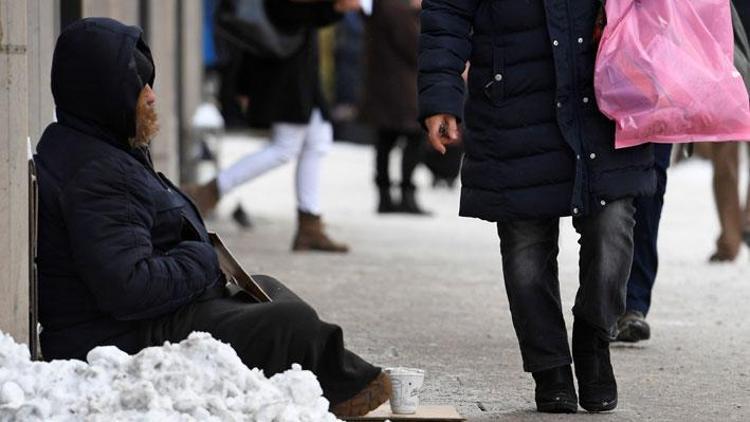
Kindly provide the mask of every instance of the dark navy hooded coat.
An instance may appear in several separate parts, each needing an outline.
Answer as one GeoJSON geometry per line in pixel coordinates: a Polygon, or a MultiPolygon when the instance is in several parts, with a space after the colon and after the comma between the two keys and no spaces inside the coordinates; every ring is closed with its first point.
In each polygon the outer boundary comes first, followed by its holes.
{"type": "Polygon", "coordinates": [[[616,199],[653,193],[656,188],[651,145],[614,151],[614,125],[598,111],[593,90],[593,75],[596,47],[593,36],[597,13],[601,4],[600,0],[423,0],[419,61],[419,87],[420,119],[445,112],[463,120],[466,153],[462,168],[462,189],[460,214],[492,221],[583,215],[593,212],[616,199]],[[461,76],[467,61],[471,64],[468,80],[468,94],[465,105],[465,86],[461,76]]]}
{"type": "Polygon", "coordinates": [[[45,358],[83,358],[93,346],[110,344],[133,353],[145,345],[138,332],[144,321],[168,313],[189,302],[209,287],[222,281],[217,259],[198,213],[189,201],[165,178],[153,170],[147,148],[130,148],[128,141],[135,133],[135,105],[144,83],[153,84],[153,79],[141,82],[132,53],[137,49],[151,60],[151,54],[141,37],[141,30],[110,19],[88,18],[70,25],[58,38],[52,65],[52,86],[58,120],[46,129],[38,145],[36,159],[39,175],[39,237],[38,252],[40,321],[42,325],[41,344],[45,358]]]}

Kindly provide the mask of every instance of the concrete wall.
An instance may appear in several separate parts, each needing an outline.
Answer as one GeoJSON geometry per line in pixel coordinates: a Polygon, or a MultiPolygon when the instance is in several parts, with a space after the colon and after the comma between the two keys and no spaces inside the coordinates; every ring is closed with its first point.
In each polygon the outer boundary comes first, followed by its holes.
{"type": "Polygon", "coordinates": [[[178,81],[177,72],[179,68],[177,48],[177,25],[178,21],[176,0],[152,0],[148,2],[149,12],[149,22],[145,25],[147,29],[146,37],[152,51],[156,67],[155,91],[157,96],[157,110],[159,117],[160,129],[159,133],[152,143],[151,150],[155,167],[173,181],[179,181],[179,148],[178,144],[179,134],[178,112],[177,105],[178,81]]]}
{"type": "Polygon", "coordinates": [[[28,343],[29,322],[28,257],[28,213],[27,149],[26,142],[28,134],[28,63],[27,0],[0,0],[0,199],[0,279],[0,330],[9,333],[18,341],[28,343]]]}
{"type": "Polygon", "coordinates": [[[27,8],[28,30],[28,59],[29,93],[28,97],[29,121],[29,134],[31,141],[35,145],[48,124],[53,121],[54,113],[54,103],[50,87],[50,75],[52,60],[52,54],[58,30],[56,20],[60,18],[57,13],[56,1],[30,1],[27,8]]]}
{"type": "Polygon", "coordinates": [[[139,25],[139,2],[136,0],[82,0],[82,11],[83,17],[109,17],[130,25],[139,25]]]}
{"type": "Polygon", "coordinates": [[[203,13],[202,1],[196,0],[182,1],[181,8],[181,47],[180,51],[181,59],[181,85],[179,89],[181,96],[181,113],[182,119],[180,133],[181,167],[181,180],[194,182],[194,169],[190,158],[195,140],[195,135],[191,129],[191,122],[193,114],[203,99],[202,91],[203,81],[203,60],[202,53],[203,33],[202,29],[203,13]]]}

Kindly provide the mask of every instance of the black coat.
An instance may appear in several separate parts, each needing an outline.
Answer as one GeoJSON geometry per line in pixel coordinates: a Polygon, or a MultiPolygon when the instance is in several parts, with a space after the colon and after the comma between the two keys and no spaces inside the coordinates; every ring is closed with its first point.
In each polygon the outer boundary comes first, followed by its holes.
{"type": "Polygon", "coordinates": [[[419,27],[419,11],[402,0],[375,0],[373,7],[373,15],[366,20],[366,38],[365,85],[363,105],[361,114],[364,120],[377,128],[399,131],[419,131],[420,127],[417,121],[417,58],[419,27]]]}
{"type": "Polygon", "coordinates": [[[147,150],[131,148],[126,140],[134,135],[135,104],[143,84],[137,77],[132,57],[136,47],[151,56],[141,39],[141,30],[105,18],[90,18],[72,24],[59,37],[53,58],[52,87],[59,121],[46,129],[38,145],[36,159],[39,175],[39,235],[38,252],[40,321],[42,325],[41,344],[45,359],[82,358],[96,345],[115,345],[128,352],[135,352],[144,345],[138,330],[143,321],[169,313],[223,280],[216,257],[198,213],[189,201],[165,178],[153,170],[147,150]]]}
{"type": "Polygon", "coordinates": [[[601,114],[596,104],[593,88],[593,75],[596,46],[592,39],[596,15],[601,2],[596,0],[424,0],[422,5],[419,68],[420,119],[446,112],[464,120],[466,153],[462,169],[462,192],[460,214],[493,221],[588,214],[616,199],[653,193],[655,189],[652,147],[648,145],[614,151],[614,125],[601,114]],[[471,62],[468,84],[468,98],[464,109],[464,85],[461,76],[466,60],[471,62]]]}
{"type": "Polygon", "coordinates": [[[342,15],[335,12],[331,2],[309,3],[297,3],[286,0],[266,0],[267,10],[272,21],[283,30],[304,31],[305,39],[299,50],[290,57],[285,59],[262,58],[244,55],[242,69],[240,73],[240,88],[249,98],[248,121],[251,127],[266,128],[272,124],[280,122],[302,124],[308,123],[313,109],[318,107],[326,120],[330,120],[327,104],[323,95],[320,78],[317,28],[328,25],[340,19],[342,15]]]}

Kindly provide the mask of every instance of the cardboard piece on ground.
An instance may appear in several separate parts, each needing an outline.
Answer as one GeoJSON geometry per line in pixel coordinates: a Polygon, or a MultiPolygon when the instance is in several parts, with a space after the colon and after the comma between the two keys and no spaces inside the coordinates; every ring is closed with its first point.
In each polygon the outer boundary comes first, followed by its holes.
{"type": "Polygon", "coordinates": [[[260,302],[271,302],[272,300],[259,284],[248,274],[244,270],[225,245],[217,234],[213,232],[208,232],[209,238],[217,253],[221,269],[226,275],[230,282],[234,283],[260,302]]]}
{"type": "Polygon", "coordinates": [[[415,414],[407,415],[397,414],[393,414],[390,408],[390,404],[387,402],[365,416],[346,419],[351,422],[358,421],[384,421],[387,419],[393,421],[408,421],[423,422],[427,421],[440,422],[461,422],[467,419],[463,417],[452,406],[430,405],[420,405],[415,414]]]}

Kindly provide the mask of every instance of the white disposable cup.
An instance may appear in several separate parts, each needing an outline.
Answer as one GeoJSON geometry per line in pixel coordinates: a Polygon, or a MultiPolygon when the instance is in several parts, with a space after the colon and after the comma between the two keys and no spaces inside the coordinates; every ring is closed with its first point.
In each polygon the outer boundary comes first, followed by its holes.
{"type": "Polygon", "coordinates": [[[418,408],[419,402],[419,393],[424,381],[424,371],[419,369],[398,367],[400,368],[389,368],[385,369],[385,373],[390,379],[392,387],[390,401],[391,410],[395,414],[414,414],[418,408]]]}

